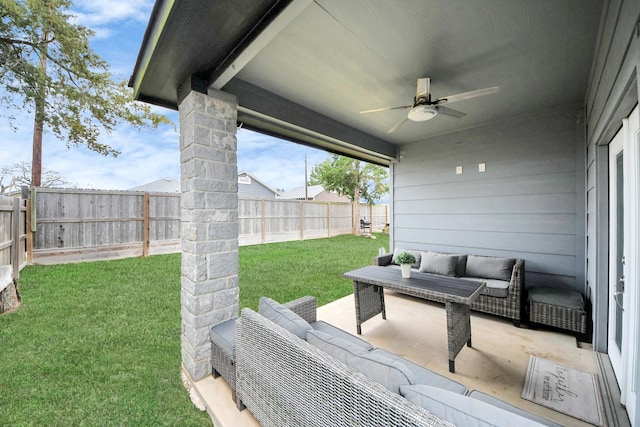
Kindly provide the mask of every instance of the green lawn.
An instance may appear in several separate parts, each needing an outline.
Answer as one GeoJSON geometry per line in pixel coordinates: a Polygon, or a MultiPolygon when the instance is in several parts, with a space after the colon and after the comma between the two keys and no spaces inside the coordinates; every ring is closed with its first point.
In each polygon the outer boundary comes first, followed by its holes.
{"type": "MultiPolygon", "coordinates": [[[[0,419],[0,425],[17,426],[118,425],[189,426],[210,425],[209,416],[193,407],[180,381],[180,255],[176,254],[123,260],[52,266],[29,266],[22,271],[20,279],[22,306],[13,313],[0,315],[0,419]]],[[[335,238],[240,247],[240,305],[256,308],[260,296],[266,295],[283,302],[308,294],[316,295],[321,305],[352,292],[352,284],[340,276],[345,271],[369,264],[380,246],[388,247],[388,236],[378,234],[376,240],[347,235],[335,238]]]]}

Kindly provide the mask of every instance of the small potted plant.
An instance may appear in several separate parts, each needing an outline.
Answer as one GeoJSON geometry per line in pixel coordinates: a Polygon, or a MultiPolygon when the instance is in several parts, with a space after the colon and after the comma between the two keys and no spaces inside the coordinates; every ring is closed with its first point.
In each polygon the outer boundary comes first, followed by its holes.
{"type": "Polygon", "coordinates": [[[410,278],[412,264],[416,262],[416,259],[414,255],[408,252],[402,252],[397,256],[396,261],[401,266],[402,276],[404,278],[410,278]]]}

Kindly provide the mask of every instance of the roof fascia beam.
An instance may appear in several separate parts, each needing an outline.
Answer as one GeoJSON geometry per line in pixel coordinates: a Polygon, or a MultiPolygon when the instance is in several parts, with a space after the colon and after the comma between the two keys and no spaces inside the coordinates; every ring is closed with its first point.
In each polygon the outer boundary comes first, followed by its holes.
{"type": "Polygon", "coordinates": [[[239,73],[252,59],[304,10],[313,3],[313,0],[293,0],[241,53],[240,53],[226,69],[216,77],[210,76],[210,88],[219,90],[223,87],[239,73]]]}
{"type": "Polygon", "coordinates": [[[238,120],[245,123],[250,128],[287,139],[303,143],[330,151],[364,159],[375,163],[387,165],[396,158],[396,145],[363,132],[286,99],[266,90],[236,78],[230,81],[222,90],[237,96],[239,100],[238,115],[238,120]]]}

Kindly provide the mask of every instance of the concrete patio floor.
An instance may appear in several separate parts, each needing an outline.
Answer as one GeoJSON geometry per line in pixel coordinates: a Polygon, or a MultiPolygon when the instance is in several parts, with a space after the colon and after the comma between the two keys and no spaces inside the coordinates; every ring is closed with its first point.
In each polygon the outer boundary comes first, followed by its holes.
{"type": "MultiPolygon", "coordinates": [[[[579,343],[573,335],[545,330],[533,330],[526,327],[516,328],[510,321],[493,316],[472,312],[471,318],[473,348],[462,348],[456,359],[456,373],[448,373],[445,306],[386,291],[387,321],[378,316],[364,323],[362,327],[362,337],[376,347],[384,348],[464,384],[471,390],[476,389],[495,396],[525,410],[566,426],[588,426],[589,424],[522,399],[521,394],[530,355],[548,359],[589,372],[596,372],[596,361],[590,344],[579,343]]],[[[194,383],[196,393],[203,401],[216,427],[251,427],[260,425],[248,410],[238,412],[232,400],[229,387],[221,377],[215,380],[211,376],[194,383]]],[[[318,320],[324,320],[355,334],[355,317],[353,296],[349,296],[318,308],[318,320]]]]}

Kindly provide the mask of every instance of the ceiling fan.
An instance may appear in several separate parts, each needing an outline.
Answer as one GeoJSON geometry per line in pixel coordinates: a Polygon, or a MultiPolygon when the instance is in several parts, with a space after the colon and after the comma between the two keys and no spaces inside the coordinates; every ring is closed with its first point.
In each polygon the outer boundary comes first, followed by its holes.
{"type": "Polygon", "coordinates": [[[364,114],[401,109],[410,109],[406,117],[391,128],[388,133],[394,132],[408,120],[415,121],[424,121],[429,120],[440,114],[458,118],[465,117],[465,113],[443,106],[443,104],[448,104],[499,92],[500,88],[498,86],[466,92],[453,95],[440,97],[433,101],[431,100],[430,85],[430,78],[418,78],[416,82],[416,94],[413,104],[402,106],[381,108],[361,111],[360,113],[364,114]]]}

